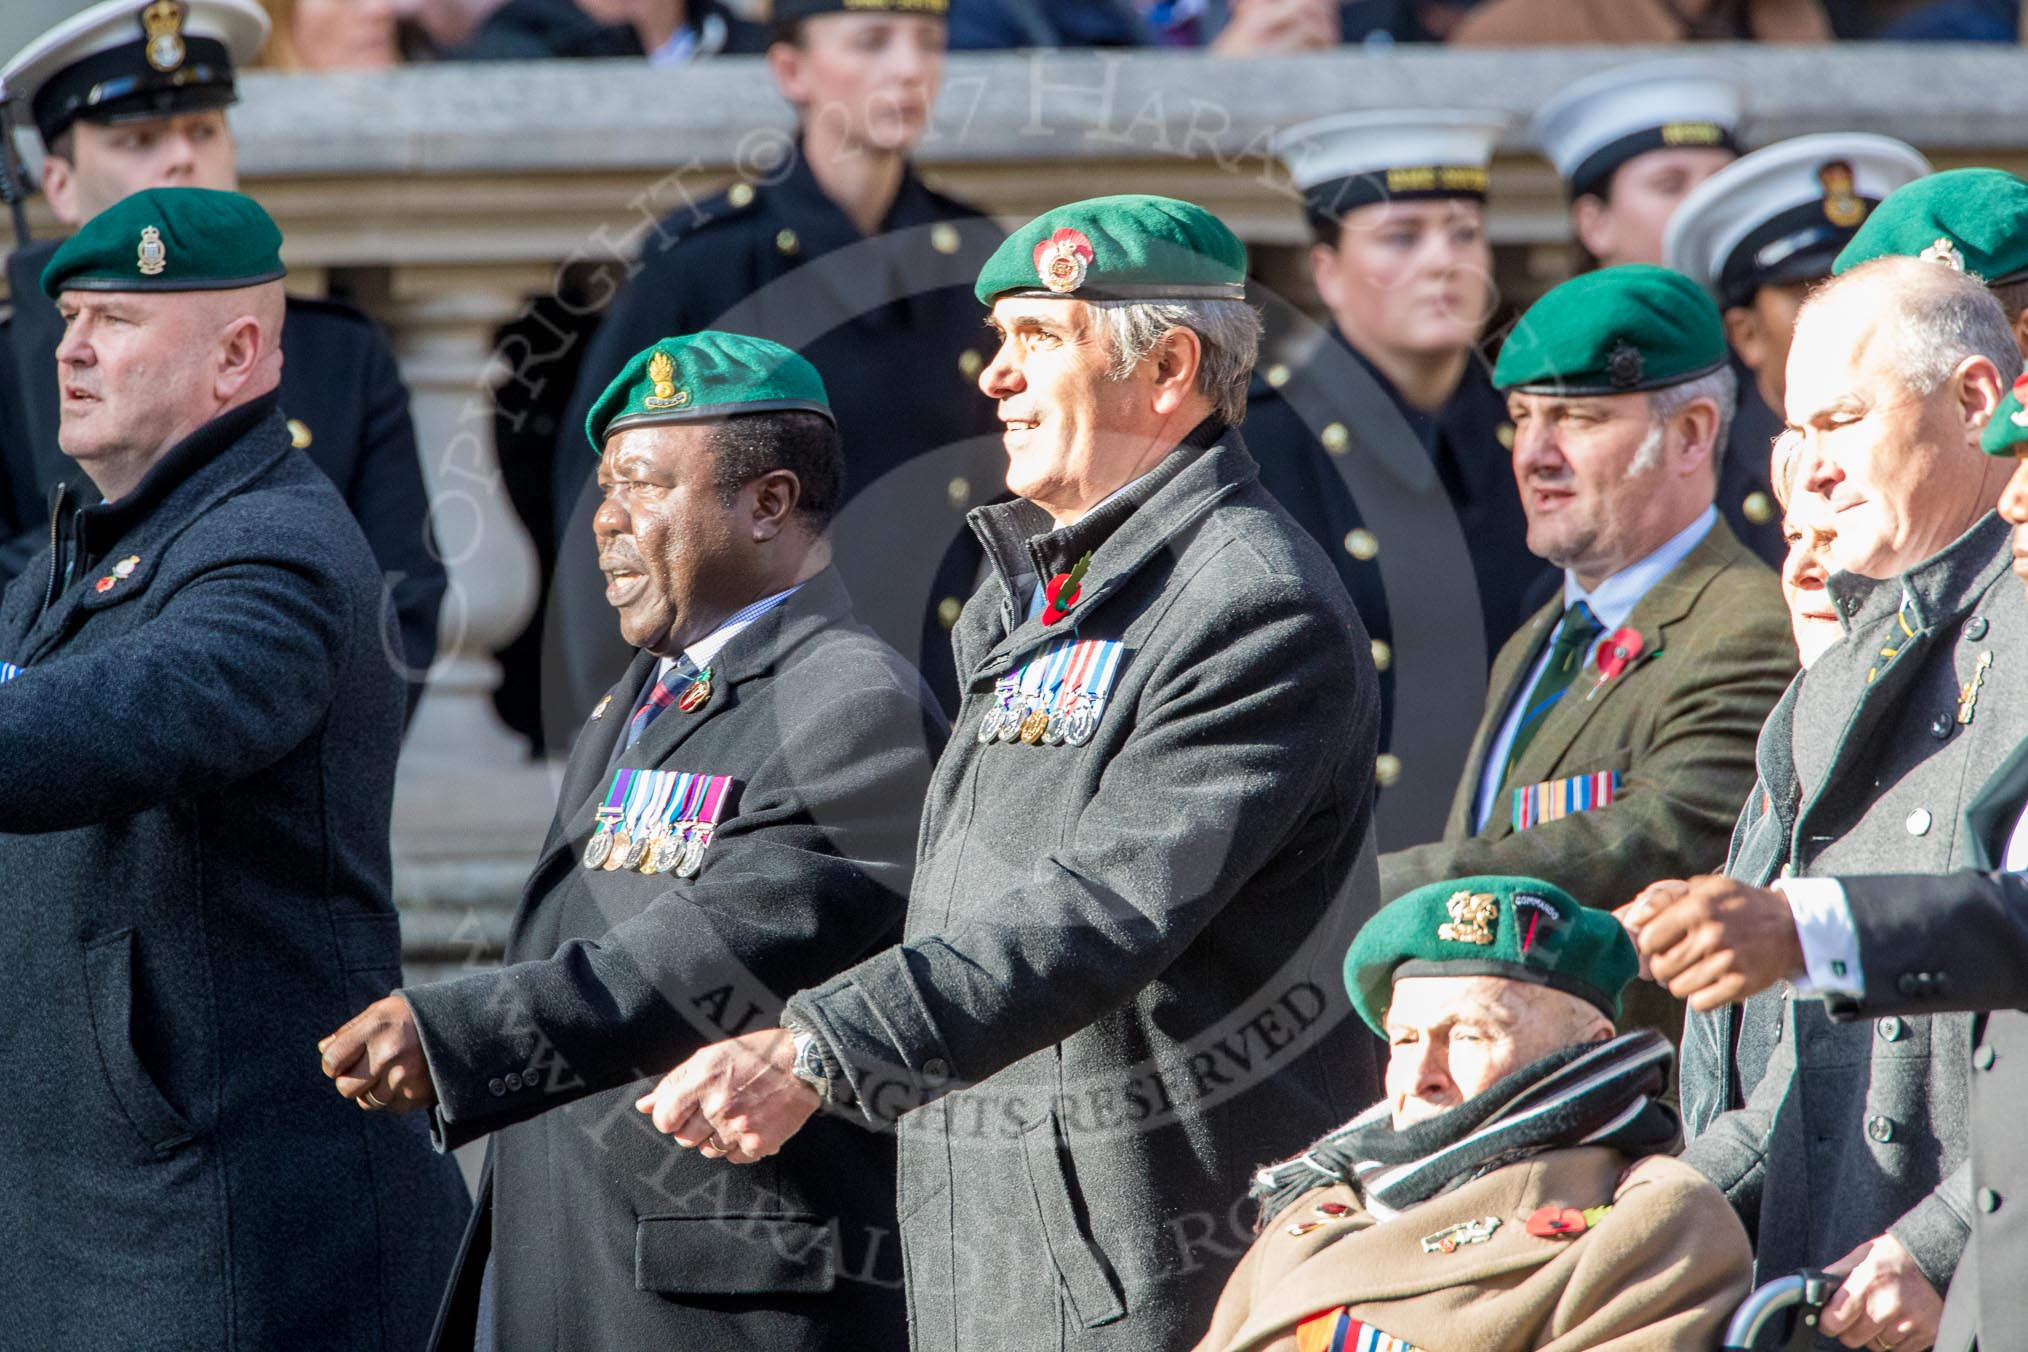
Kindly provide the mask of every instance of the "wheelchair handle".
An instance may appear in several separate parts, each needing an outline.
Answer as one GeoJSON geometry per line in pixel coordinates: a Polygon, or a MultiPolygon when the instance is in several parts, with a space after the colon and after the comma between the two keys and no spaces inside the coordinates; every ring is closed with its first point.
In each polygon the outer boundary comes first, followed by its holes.
{"type": "Polygon", "coordinates": [[[1751,1352],[1762,1332],[1777,1315],[1793,1306],[1803,1306],[1796,1333],[1785,1346],[1806,1349],[1814,1345],[1814,1335],[1821,1309],[1837,1288],[1838,1281],[1821,1271],[1808,1269],[1770,1281],[1753,1291],[1736,1311],[1728,1326],[1723,1347],[1728,1352],[1751,1352]]]}

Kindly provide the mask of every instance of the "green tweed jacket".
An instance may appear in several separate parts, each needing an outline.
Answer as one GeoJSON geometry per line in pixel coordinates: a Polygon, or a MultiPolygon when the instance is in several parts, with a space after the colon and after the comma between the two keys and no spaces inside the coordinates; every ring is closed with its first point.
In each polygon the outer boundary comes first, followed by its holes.
{"type": "MultiPolygon", "coordinates": [[[[1485,831],[1472,830],[1473,802],[1488,750],[1564,609],[1560,594],[1504,645],[1490,675],[1487,706],[1459,783],[1442,840],[1382,855],[1380,864],[1383,901],[1430,882],[1479,873],[1520,874],[1553,881],[1590,905],[1616,908],[1653,880],[1722,870],[1737,811],[1755,782],[1755,744],[1762,722],[1797,670],[1796,653],[1777,579],[1719,520],[1708,535],[1637,603],[1628,623],[1641,634],[1644,649],[1632,665],[1602,684],[1595,661],[1587,664],[1504,779],[1485,831]],[[1517,789],[1609,770],[1621,776],[1612,802],[1516,831],[1513,807],[1517,789]]],[[[1681,1021],[1663,991],[1643,985],[1630,993],[1629,1022],[1672,1027],[1681,1021]]]]}

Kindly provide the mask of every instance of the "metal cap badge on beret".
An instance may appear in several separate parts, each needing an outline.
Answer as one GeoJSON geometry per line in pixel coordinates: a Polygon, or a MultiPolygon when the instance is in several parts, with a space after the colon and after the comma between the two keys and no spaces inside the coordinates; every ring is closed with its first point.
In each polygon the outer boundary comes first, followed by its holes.
{"type": "Polygon", "coordinates": [[[1497,389],[1576,396],[1613,395],[1668,387],[1708,374],[1726,363],[1729,354],[1721,315],[1707,292],[1680,273],[1649,264],[1627,264],[1585,273],[1555,287],[1528,309],[1507,337],[1491,379],[1497,389]]]}
{"type": "Polygon", "coordinates": [[[1012,233],[986,261],[974,289],[978,300],[987,305],[1008,294],[1071,297],[1088,300],[1194,299],[1244,299],[1247,256],[1245,246],[1215,215],[1194,204],[1160,196],[1132,194],[1088,199],[1051,210],[1012,233]]]}
{"type": "Polygon", "coordinates": [[[1396,979],[1407,976],[1496,976],[1551,987],[1590,1003],[1616,1022],[1622,989],[1638,972],[1638,956],[1622,925],[1608,912],[1585,907],[1556,885],[1529,877],[1480,875],[1426,885],[1409,892],[1382,908],[1358,932],[1345,959],[1344,978],[1354,1007],[1370,1028],[1385,1037],[1384,1018],[1396,979]]]}
{"type": "Polygon", "coordinates": [[[594,451],[602,455],[607,437],[630,428],[709,420],[736,415],[784,411],[813,411],[836,424],[821,377],[807,360],[781,344],[748,335],[708,330],[662,339],[634,356],[592,404],[584,429],[594,451]]]}
{"type": "Polygon", "coordinates": [[[2028,371],[2015,379],[2009,392],[2000,403],[1981,436],[1981,447],[1987,454],[2000,457],[2016,457],[2028,443],[2028,371]]]}
{"type": "Polygon", "coordinates": [[[816,15],[832,13],[882,13],[944,18],[948,16],[949,0],[775,0],[771,13],[772,21],[779,26],[816,15]]]}
{"type": "Polygon", "coordinates": [[[235,101],[234,69],[255,58],[270,30],[270,21],[258,0],[105,0],[46,31],[0,67],[0,97],[17,100],[29,111],[46,146],[81,118],[107,123],[160,117],[228,105],[235,101]]]}
{"type": "Polygon", "coordinates": [[[1330,224],[1357,207],[1392,201],[1458,199],[1484,202],[1489,188],[1489,162],[1496,143],[1511,121],[1505,113],[1451,109],[1421,109],[1336,114],[1292,125],[1271,138],[1270,149],[1285,162],[1295,185],[1302,191],[1312,224],[1330,224]]]}
{"type": "Polygon", "coordinates": [[[1604,191],[1614,171],[1635,156],[1658,149],[1713,148],[1736,151],[1735,133],[1742,115],[1739,88],[1713,65],[1693,60],[1668,60],[1618,67],[1578,81],[1542,105],[1531,121],[1530,138],[1553,164],[1571,198],[1604,191]]]}
{"type": "Polygon", "coordinates": [[[1912,147],[1894,138],[1866,133],[1824,133],[1796,137],[1763,147],[1726,166],[1694,188],[1671,215],[1664,240],[1664,262],[1710,290],[1724,307],[1749,305],[1761,287],[1814,281],[1829,276],[1834,258],[1859,230],[1869,213],[1890,193],[1932,172],[1928,161],[1912,147]]]}
{"type": "Polygon", "coordinates": [[[146,189],[129,196],[88,221],[56,250],[40,276],[41,290],[52,299],[65,290],[178,292],[231,290],[275,281],[287,274],[279,254],[283,236],[267,212],[254,200],[239,193],[199,188],[169,187],[146,189]]]}
{"type": "Polygon", "coordinates": [[[1995,285],[2028,278],[2028,183],[2011,173],[1989,168],[1962,168],[1936,173],[1900,188],[1884,199],[1837,258],[1832,269],[1835,276],[1880,256],[1910,256],[1943,263],[1995,285]]]}

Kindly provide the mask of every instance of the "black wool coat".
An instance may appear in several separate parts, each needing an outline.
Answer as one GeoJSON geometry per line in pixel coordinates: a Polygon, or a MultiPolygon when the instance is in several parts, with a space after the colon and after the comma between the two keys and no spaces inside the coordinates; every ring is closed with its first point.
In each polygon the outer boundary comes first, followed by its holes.
{"type": "Polygon", "coordinates": [[[582,731],[567,770],[557,814],[525,891],[502,969],[408,990],[440,1101],[435,1130],[447,1148],[492,1132],[487,1179],[435,1345],[470,1348],[486,1257],[494,1262],[494,1343],[503,1352],[648,1348],[884,1350],[905,1343],[894,1208],[894,1139],[843,1115],[818,1116],[773,1159],[741,1169],[677,1147],[632,1106],[661,1075],[708,1042],[777,1025],[782,998],[893,940],[900,926],[930,761],[946,725],[917,673],[856,623],[838,575],[826,570],[734,638],[710,661],[711,695],[694,713],[668,707],[630,749],[615,754],[656,660],[642,652],[582,731]],[[694,879],[584,868],[583,854],[618,767],[728,775],[737,782],[729,809],[694,879]]]}
{"type": "Polygon", "coordinates": [[[419,1344],[469,1203],[455,1167],[431,1153],[423,1123],[363,1112],[338,1096],[320,1071],[316,1041],[399,982],[400,941],[390,894],[388,832],[402,709],[374,558],[336,490],[296,449],[271,396],[223,415],[178,445],[120,502],[56,512],[55,539],[0,598],[0,661],[23,669],[0,687],[0,883],[11,938],[0,955],[0,985],[22,1003],[0,1043],[0,1077],[16,1098],[0,1122],[0,1211],[16,1241],[0,1271],[6,1345],[42,1349],[409,1349],[419,1344]]]}

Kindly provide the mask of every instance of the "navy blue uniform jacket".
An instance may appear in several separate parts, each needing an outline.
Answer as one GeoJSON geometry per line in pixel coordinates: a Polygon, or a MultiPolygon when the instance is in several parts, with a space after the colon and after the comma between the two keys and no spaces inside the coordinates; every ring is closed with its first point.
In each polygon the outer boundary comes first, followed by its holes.
{"type": "Polygon", "coordinates": [[[58,512],[56,538],[0,598],[0,661],[23,669],[0,687],[0,881],[9,938],[0,955],[0,984],[19,1004],[0,1043],[0,1077],[12,1099],[0,1122],[0,1213],[15,1240],[0,1273],[5,1346],[40,1349],[411,1349],[419,1343],[468,1203],[452,1163],[431,1154],[422,1121],[366,1113],[340,1098],[320,1071],[316,1041],[399,982],[400,942],[390,891],[388,832],[402,706],[400,682],[388,663],[378,570],[342,499],[291,442],[271,396],[217,418],[176,447],[120,502],[58,512]]]}

